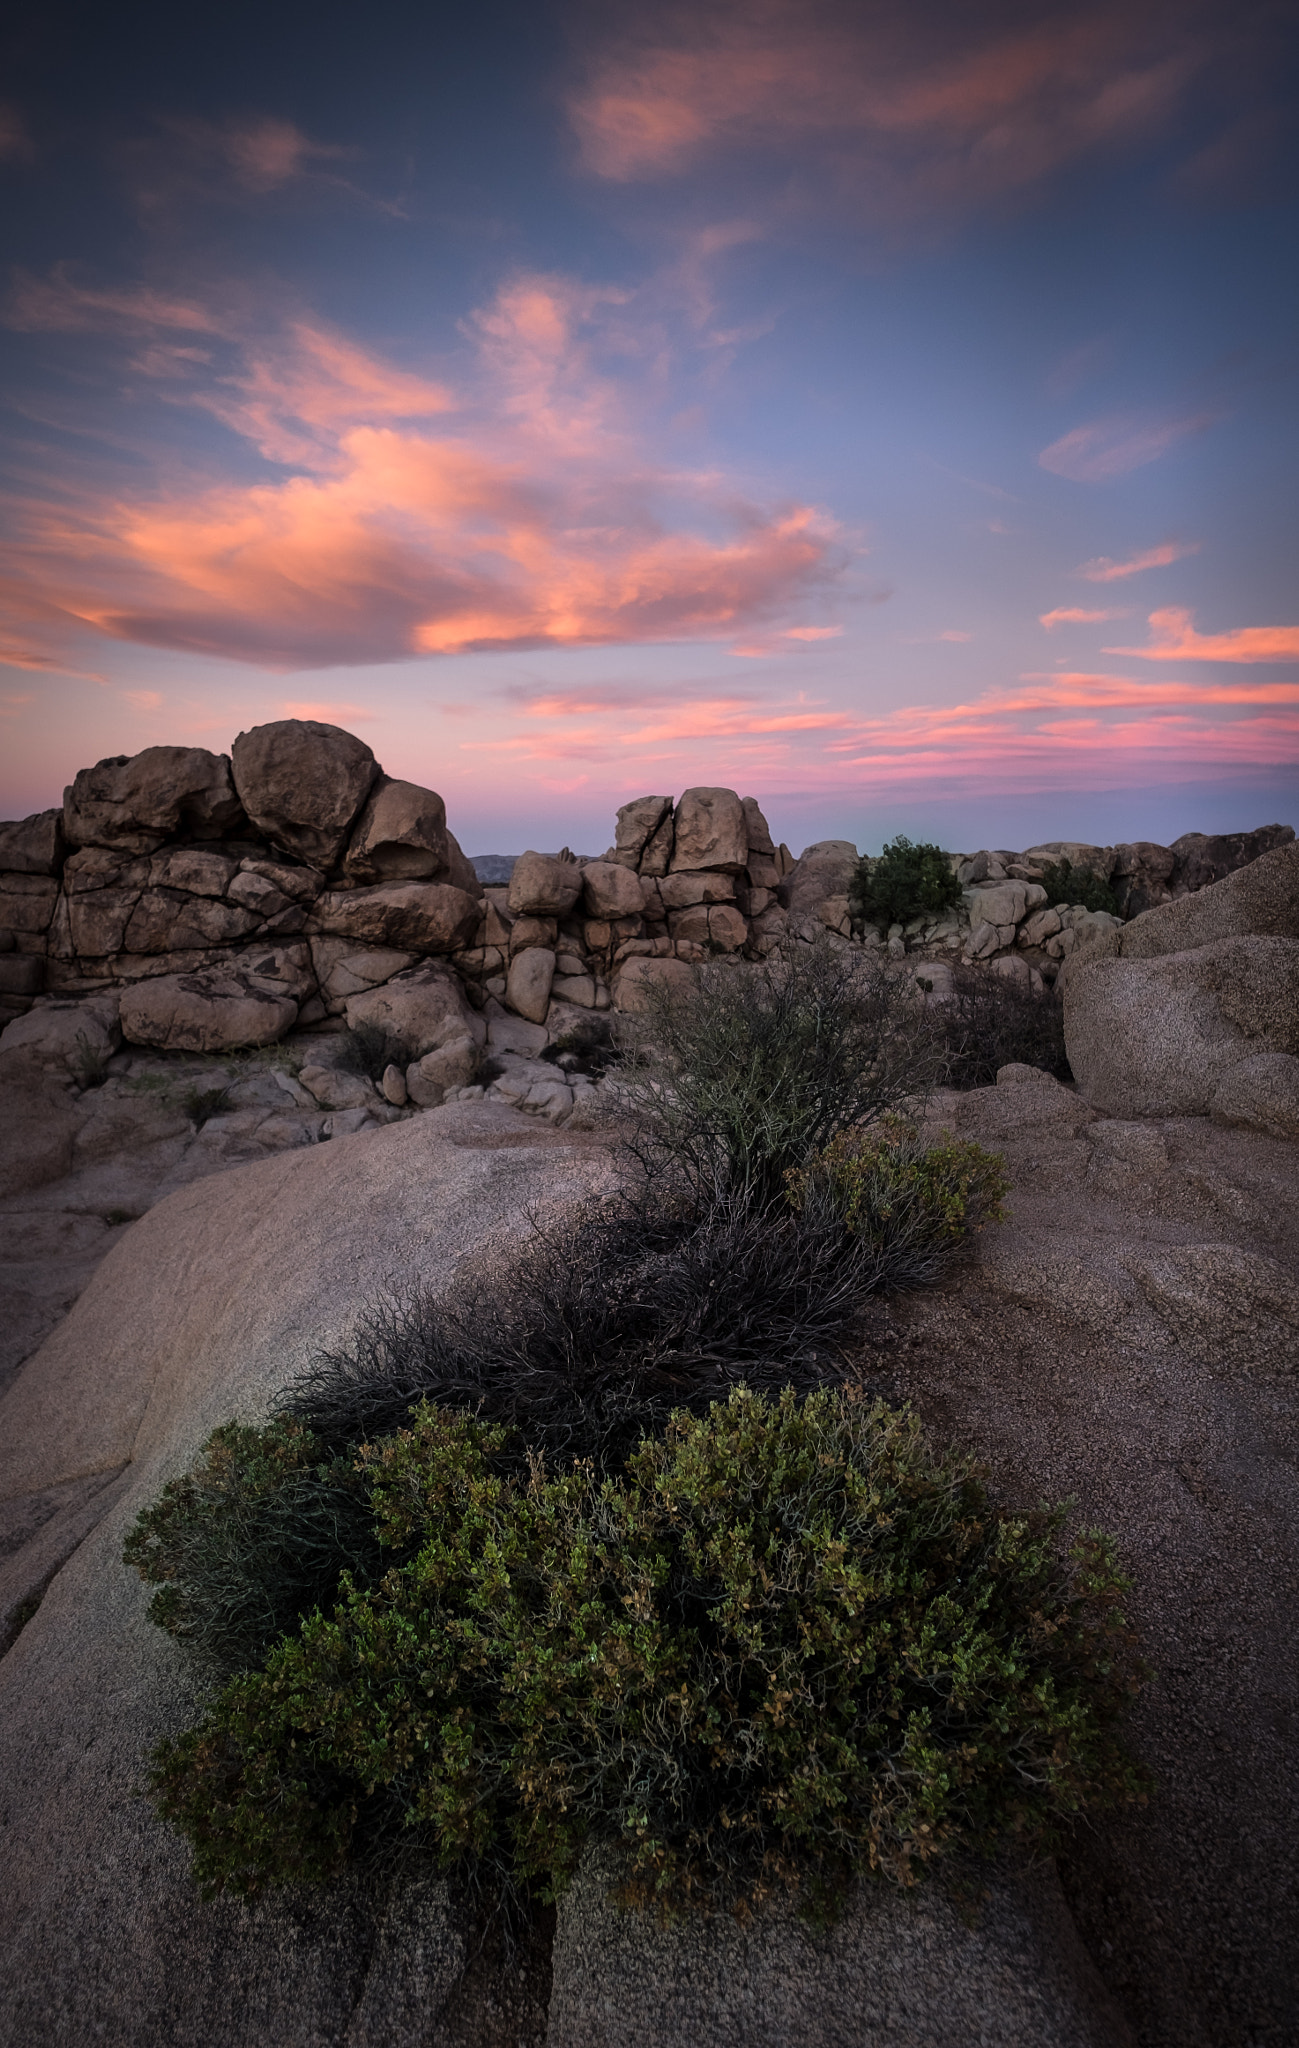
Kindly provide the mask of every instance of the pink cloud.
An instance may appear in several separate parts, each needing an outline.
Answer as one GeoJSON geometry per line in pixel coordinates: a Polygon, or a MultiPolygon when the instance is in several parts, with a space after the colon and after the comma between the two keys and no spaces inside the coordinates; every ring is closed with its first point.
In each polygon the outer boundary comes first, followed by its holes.
{"type": "MultiPolygon", "coordinates": [[[[206,653],[282,668],[321,667],[487,648],[592,645],[730,635],[778,620],[841,570],[841,552],[831,523],[808,506],[761,507],[743,502],[726,478],[665,472],[651,456],[619,388],[588,373],[588,325],[601,298],[547,279],[515,279],[473,325],[483,356],[473,388],[462,395],[388,363],[304,318],[270,339],[238,345],[235,368],[214,374],[197,364],[193,383],[168,399],[205,408],[272,462],[300,471],[250,483],[176,477],[152,492],[15,502],[9,588],[38,648],[80,626],[114,639],[206,653]]],[[[46,317],[119,320],[179,325],[174,302],[64,289],[46,317]]]]}
{"type": "Polygon", "coordinates": [[[953,11],[941,24],[879,8],[854,13],[814,0],[769,0],[761,7],[726,0],[703,11],[607,13],[588,55],[586,77],[570,98],[569,113],[587,170],[619,182],[683,176],[722,151],[796,155],[802,183],[817,176],[871,208],[893,214],[976,203],[1031,185],[1080,154],[1134,136],[1144,139],[1176,106],[1205,57],[1204,39],[1188,20],[1159,24],[1102,6],[1008,28],[989,14],[953,11]]]}
{"type": "Polygon", "coordinates": [[[1194,614],[1187,609],[1167,608],[1148,615],[1153,638],[1145,648],[1108,648],[1103,651],[1152,660],[1184,660],[1241,663],[1286,662],[1299,660],[1299,626],[1251,627],[1214,635],[1201,635],[1194,630],[1194,614]]]}
{"type": "Polygon", "coordinates": [[[320,701],[284,700],[280,708],[284,717],[348,726],[358,722],[374,722],[379,715],[374,710],[348,703],[320,701]]]}
{"type": "Polygon", "coordinates": [[[1073,573],[1089,581],[1105,583],[1125,579],[1151,568],[1167,566],[1199,551],[1200,543],[1185,543],[1169,542],[1124,561],[1117,561],[1107,557],[1095,558],[1083,564],[1073,573]]]}
{"type": "Polygon", "coordinates": [[[814,642],[841,637],[844,631],[843,625],[829,625],[827,626],[805,626],[786,629],[782,637],[803,642],[814,642]]]}
{"type": "Polygon", "coordinates": [[[1075,428],[1042,451],[1038,458],[1040,467],[1075,482],[1106,482],[1161,458],[1180,441],[1207,428],[1216,416],[1203,413],[1179,418],[1145,419],[1130,415],[1110,417],[1075,428]]]}
{"type": "Polygon", "coordinates": [[[1040,616],[1040,624],[1049,631],[1063,623],[1087,623],[1106,622],[1129,615],[1126,608],[1094,610],[1075,608],[1058,608],[1040,616]]]}

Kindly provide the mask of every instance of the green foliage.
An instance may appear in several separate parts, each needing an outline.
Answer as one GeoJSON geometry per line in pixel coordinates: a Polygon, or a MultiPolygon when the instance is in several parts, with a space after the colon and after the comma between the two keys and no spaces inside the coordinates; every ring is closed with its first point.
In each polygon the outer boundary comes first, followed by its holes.
{"type": "Polygon", "coordinates": [[[953,969],[953,993],[934,1009],[943,1040],[946,1082],[959,1089],[993,1084],[1000,1067],[1015,1063],[1037,1067],[1066,1082],[1072,1079],[1065,1043],[1062,1002],[1050,989],[1034,992],[980,963],[957,963],[953,969]]]}
{"type": "Polygon", "coordinates": [[[639,1062],[620,1083],[619,1112],[631,1147],[648,1170],[663,1170],[704,1199],[727,1193],[760,1204],[782,1200],[784,1176],[846,1129],[863,1128],[928,1092],[942,1065],[929,1020],[914,985],[888,958],[833,946],[827,934],[810,946],[797,942],[758,965],[733,962],[701,965],[693,989],[651,988],[639,1062]]]}
{"type": "Polygon", "coordinates": [[[202,1089],[192,1084],[179,1095],[179,1107],[197,1129],[201,1129],[207,1120],[224,1112],[229,1106],[230,1088],[229,1084],[202,1089]]]}
{"type": "Polygon", "coordinates": [[[787,1179],[791,1202],[800,1211],[817,1191],[827,1197],[851,1234],[864,1238],[879,1251],[905,1249],[917,1282],[932,1280],[962,1245],[970,1231],[1002,1219],[1002,1202],[1011,1185],[1001,1157],[969,1141],[950,1140],[935,1146],[927,1146],[914,1127],[892,1119],[882,1129],[867,1136],[843,1132],[823,1152],[787,1179]]]}
{"type": "Polygon", "coordinates": [[[351,1457],[338,1458],[295,1419],[278,1419],[263,1429],[232,1423],[219,1428],[207,1442],[200,1463],[185,1477],[168,1483],[158,1500],[140,1514],[126,1541],[123,1560],[159,1589],[148,1610],[155,1623],[230,1669],[257,1663],[281,1634],[322,1603],[333,1602],[344,1568],[370,1572],[379,1560],[365,1493],[351,1457]]]}
{"type": "Polygon", "coordinates": [[[918,918],[936,922],[955,910],[961,900],[961,889],[947,853],[932,843],[913,844],[903,834],[886,844],[877,860],[862,857],[849,889],[850,914],[856,919],[885,931],[896,922],[904,926],[918,918]]]}
{"type": "Polygon", "coordinates": [[[323,1879],[337,1871],[375,1808],[400,1816],[446,1868],[557,1895],[592,1836],[622,1845],[631,1897],[669,1909],[755,1902],[778,1886],[834,1896],[855,1873],[909,1885],[951,1851],[1050,1842],[1062,1819],[1086,1807],[1141,1795],[1113,1725],[1137,1679],[1120,1604],[1125,1585],[1106,1539],[1088,1534],[1061,1560],[1062,1510],[1013,1515],[993,1506],[967,1461],[929,1457],[915,1419],[841,1392],[766,1399],[741,1390],[703,1417],[678,1416],[660,1439],[644,1441],[620,1478],[601,1481],[587,1466],[510,1472],[503,1429],[423,1405],[408,1429],[361,1452],[376,1528],[395,1563],[368,1588],[346,1579],[333,1616],[317,1613],[217,1696],[200,1725],[154,1751],[152,1787],[159,1811],[191,1840],[197,1875],[210,1891],[323,1879]]]}
{"type": "Polygon", "coordinates": [[[1110,883],[1085,866],[1075,867],[1066,856],[1059,863],[1046,863],[1041,872],[1041,884],[1047,891],[1047,906],[1081,906],[1090,911],[1101,911],[1119,915],[1119,904],[1110,883]]]}

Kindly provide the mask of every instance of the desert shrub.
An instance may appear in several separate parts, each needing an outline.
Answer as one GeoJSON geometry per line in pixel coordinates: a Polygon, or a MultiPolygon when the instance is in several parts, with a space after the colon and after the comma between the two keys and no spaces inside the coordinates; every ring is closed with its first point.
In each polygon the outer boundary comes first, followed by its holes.
{"type": "Polygon", "coordinates": [[[346,1071],[379,1084],[387,1067],[392,1064],[404,1069],[415,1055],[404,1040],[383,1026],[372,1021],[364,1020],[340,1034],[335,1041],[338,1062],[346,1071]]]}
{"type": "Polygon", "coordinates": [[[181,1092],[178,1106],[198,1130],[210,1119],[222,1113],[229,1105],[230,1083],[202,1089],[193,1084],[181,1092]]]}
{"type": "Polygon", "coordinates": [[[704,1200],[725,1192],[759,1204],[783,1200],[784,1176],[846,1129],[863,1128],[927,1092],[942,1065],[931,1025],[914,985],[889,958],[834,945],[827,934],[809,946],[795,942],[759,965],[704,963],[692,989],[651,988],[639,1056],[620,1085],[619,1108],[630,1149],[649,1174],[665,1173],[704,1200]]]}
{"type": "Polygon", "coordinates": [[[85,1091],[104,1085],[108,1077],[110,1054],[94,1043],[82,1032],[77,1032],[75,1042],[75,1051],[69,1056],[68,1063],[69,1069],[76,1083],[85,1091]]]}
{"type": "Polygon", "coordinates": [[[865,856],[858,865],[849,890],[850,915],[884,931],[896,923],[904,926],[920,917],[935,922],[956,909],[961,900],[961,886],[954,873],[949,855],[933,843],[914,844],[901,834],[884,846],[881,856],[873,861],[865,856]]]}
{"type": "Polygon", "coordinates": [[[569,1073],[580,1072],[596,1079],[621,1060],[622,1051],[614,1042],[611,1021],[608,1016],[596,1014],[582,1020],[549,1044],[540,1057],[569,1073]]]}
{"type": "Polygon", "coordinates": [[[1041,884],[1046,891],[1047,906],[1081,906],[1090,911],[1101,911],[1119,915],[1119,903],[1110,883],[1086,867],[1075,867],[1067,857],[1057,863],[1046,863],[1041,872],[1041,884]]]}
{"type": "Polygon", "coordinates": [[[279,1418],[264,1429],[230,1423],[212,1434],[194,1471],[166,1486],[158,1500],[140,1514],[128,1537],[123,1557],[147,1582],[159,1587],[148,1610],[152,1621],[230,1669],[258,1664],[276,1639],[319,1605],[334,1602],[343,1569],[372,1574],[381,1558],[353,1455],[340,1459],[298,1422],[279,1418]]]}
{"type": "Polygon", "coordinates": [[[1035,992],[978,963],[959,963],[953,969],[953,993],[933,1008],[943,1037],[947,1084],[962,1089],[990,1084],[1001,1067],[1015,1062],[1037,1067],[1064,1081],[1072,1078],[1065,1046],[1062,1002],[1052,991],[1035,992]]]}
{"type": "Polygon", "coordinates": [[[592,1837],[621,1846],[631,1897],[666,1908],[736,1906],[785,1887],[824,1903],[857,1874],[909,1885],[952,1851],[1050,1843],[1068,1815],[1141,1792],[1114,1725],[1137,1680],[1120,1602],[1125,1588],[1107,1540],[1091,1533],[1060,1557],[1061,1510],[1014,1514],[995,1506],[965,1460],[929,1456],[914,1419],[838,1392],[770,1399],[739,1390],[703,1417],[683,1415],[635,1452],[621,1478],[601,1481],[586,1467],[514,1475],[499,1467],[504,1431],[469,1416],[421,1407],[409,1428],[361,1453],[378,1536],[401,1561],[367,1589],[346,1581],[335,1613],[311,1615],[256,1671],[230,1681],[197,1727],[155,1749],[151,1784],[159,1812],[190,1839],[196,1874],[208,1891],[327,1879],[340,1868],[376,1806],[414,1830],[443,1869],[557,1896],[592,1837]]]}
{"type": "Polygon", "coordinates": [[[894,1120],[871,1134],[842,1133],[821,1153],[788,1178],[791,1203],[800,1212],[817,1199],[842,1219],[847,1230],[888,1260],[899,1285],[931,1284],[962,1248],[969,1233],[1002,1218],[1002,1203],[1011,1186],[1001,1157],[969,1141],[950,1140],[928,1146],[915,1128],[894,1120]]]}
{"type": "Polygon", "coordinates": [[[380,1301],[361,1318],[345,1344],[320,1357],[286,1396],[291,1413],[336,1450],[400,1428],[419,1399],[473,1411],[516,1430],[516,1455],[589,1460],[598,1472],[614,1472],[645,1433],[662,1428],[677,1407],[701,1413],[739,1381],[761,1388],[811,1384],[842,1368],[844,1349],[870,1296],[882,1287],[909,1284],[913,1273],[901,1235],[892,1244],[853,1234],[819,1184],[797,1214],[785,1200],[771,1210],[726,1195],[701,1208],[640,1193],[597,1200],[537,1226],[508,1267],[495,1260],[464,1268],[445,1295],[380,1301]]]}

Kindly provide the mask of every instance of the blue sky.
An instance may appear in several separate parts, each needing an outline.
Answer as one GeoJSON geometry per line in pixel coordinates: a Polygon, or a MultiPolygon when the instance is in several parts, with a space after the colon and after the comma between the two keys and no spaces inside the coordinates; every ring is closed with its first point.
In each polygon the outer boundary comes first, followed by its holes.
{"type": "Polygon", "coordinates": [[[842,835],[870,848],[900,829],[962,847],[1064,836],[1158,838],[1299,817],[1299,601],[1295,587],[1298,338],[1293,23],[1285,7],[855,7],[757,0],[739,7],[373,9],[50,9],[11,32],[0,133],[6,232],[0,811],[47,805],[85,761],[163,741],[226,746],[240,728],[278,715],[319,715],[362,733],[388,769],[438,787],[465,845],[605,845],[617,803],[714,781],[757,795],[789,844],[842,835]]]}

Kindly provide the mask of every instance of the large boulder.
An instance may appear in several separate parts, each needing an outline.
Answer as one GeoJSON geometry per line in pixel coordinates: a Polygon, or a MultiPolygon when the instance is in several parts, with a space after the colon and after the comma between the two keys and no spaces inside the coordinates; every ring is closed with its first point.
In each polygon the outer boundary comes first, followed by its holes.
{"type": "Polygon", "coordinates": [[[1084,1097],[1097,1108],[1119,1117],[1205,1114],[1230,1071],[1261,1052],[1299,1053],[1299,937],[1241,936],[1162,956],[1094,959],[1072,966],[1064,993],[1064,1023],[1069,1063],[1084,1097]]]}
{"type": "Polygon", "coordinates": [[[537,1024],[544,1023],[548,1012],[556,968],[556,952],[548,947],[535,946],[516,953],[510,962],[506,991],[506,1003],[521,1017],[537,1024]]]}
{"type": "Polygon", "coordinates": [[[169,1197],[124,1232],[66,1318],[0,1401],[0,1490],[5,1534],[15,1539],[0,1591],[39,1607],[0,1663],[0,1770],[6,1817],[0,1908],[0,2043],[97,2043],[102,2048],[412,2048],[433,2040],[496,2048],[520,2038],[485,2009],[508,1981],[462,1977],[473,1939],[437,1881],[358,1874],[320,1891],[204,1901],[190,1878],[188,1848],[139,1795],[151,1744],[189,1725],[200,1710],[206,1674],[145,1618],[151,1592],[120,1561],[133,1518],[193,1462],[211,1429],[228,1419],[261,1420],[280,1390],[322,1350],[344,1342],[366,1304],[390,1292],[445,1287],[459,1259],[516,1242],[525,1212],[587,1195],[607,1171],[604,1153],[502,1108],[454,1108],[218,1174],[169,1197]]]}
{"type": "Polygon", "coordinates": [[[1229,1070],[1212,1094],[1208,1110],[1214,1122],[1256,1130],[1278,1138],[1299,1139],[1299,1058],[1283,1052],[1264,1052],[1245,1059],[1229,1070]]]}
{"type": "Polygon", "coordinates": [[[64,1066],[73,1072],[107,1060],[121,1043],[118,995],[107,991],[84,999],[47,999],[12,1021],[0,1033],[0,1062],[34,1061],[47,1066],[64,1066]]]}
{"type": "Polygon", "coordinates": [[[1299,842],[1280,845],[1197,893],[1160,905],[1133,919],[1117,935],[1116,951],[1125,959],[1144,958],[1186,951],[1244,934],[1270,935],[1299,939],[1299,842]]]}
{"type": "Polygon", "coordinates": [[[228,759],[201,748],[156,745],[133,756],[110,757],[78,773],[64,794],[63,833],[70,847],[101,846],[136,852],[151,851],[168,838],[182,835],[203,840],[220,836],[240,824],[242,814],[228,759]]]}
{"type": "Polygon", "coordinates": [[[711,787],[697,787],[684,791],[676,808],[674,844],[671,861],[671,871],[713,869],[742,873],[748,864],[748,827],[741,799],[733,790],[711,787]]]}
{"type": "Polygon", "coordinates": [[[367,1024],[381,1028],[407,1049],[407,1058],[414,1061],[454,1041],[467,1040],[479,1048],[486,1042],[486,1020],[466,1002],[461,981],[450,969],[440,963],[426,962],[402,972],[382,985],[353,995],[346,1000],[345,1013],[349,1027],[367,1024]]]}
{"type": "Polygon", "coordinates": [[[1294,842],[1294,827],[1275,824],[1247,832],[1217,835],[1189,833],[1178,839],[1169,850],[1174,858],[1173,893],[1179,896],[1216,883],[1277,847],[1294,842]]]}
{"type": "Polygon", "coordinates": [[[773,859],[777,852],[767,821],[756,799],[751,797],[742,798],[742,808],[745,820],[747,843],[750,854],[773,859]]]}
{"type": "Polygon", "coordinates": [[[59,873],[64,853],[61,810],[51,809],[30,816],[22,820],[0,822],[0,873],[14,872],[38,875],[53,875],[59,873]]]}
{"type": "Polygon", "coordinates": [[[647,796],[622,806],[617,811],[615,834],[615,851],[624,864],[637,868],[646,849],[665,822],[670,823],[673,806],[671,796],[647,796]]]}
{"type": "Polygon", "coordinates": [[[412,783],[381,775],[374,785],[352,833],[344,861],[345,872],[361,882],[446,878],[448,851],[445,805],[440,795],[412,783]]]}
{"type": "Polygon", "coordinates": [[[508,908],[515,916],[565,917],[573,910],[582,892],[584,871],[574,862],[528,850],[515,861],[508,889],[508,908]]]}
{"type": "Polygon", "coordinates": [[[230,956],[226,961],[189,972],[156,976],[131,985],[122,994],[120,1016],[122,1036],[130,1043],[166,1050],[210,1053],[271,1044],[284,1036],[297,1020],[300,1005],[314,985],[306,945],[230,956]]]}
{"type": "Polygon", "coordinates": [[[790,871],[781,881],[776,892],[780,904],[796,923],[817,919],[820,903],[828,898],[848,895],[857,869],[858,856],[856,847],[848,841],[830,840],[815,843],[805,849],[790,871]]]}
{"type": "Polygon", "coordinates": [[[635,872],[624,865],[610,861],[588,862],[581,871],[583,886],[583,912],[590,919],[611,920],[627,917],[638,917],[642,914],[643,900],[641,884],[635,872]]]}
{"type": "Polygon", "coordinates": [[[381,771],[369,746],[343,729],[314,721],[289,719],[269,723],[239,734],[232,747],[233,779],[250,821],[272,844],[325,871],[335,867],[356,818],[381,771]]]}
{"type": "Polygon", "coordinates": [[[59,896],[59,884],[53,877],[31,872],[0,873],[0,929],[18,935],[35,936],[46,932],[53,919],[59,896]]]}
{"type": "Polygon", "coordinates": [[[663,990],[686,994],[696,986],[695,970],[685,961],[670,957],[632,956],[620,964],[613,982],[611,994],[614,1007],[625,1013],[643,1013],[649,1010],[657,992],[663,990]]]}
{"type": "Polygon", "coordinates": [[[401,949],[418,953],[449,953],[470,942],[480,921],[480,902],[468,892],[448,884],[410,882],[328,892],[318,898],[313,911],[312,926],[323,935],[347,938],[368,945],[401,949]]]}
{"type": "Polygon", "coordinates": [[[1082,1947],[1051,1864],[990,1876],[976,1912],[966,1914],[932,1881],[914,1898],[881,1885],[865,1886],[844,1918],[828,1932],[815,1933],[786,1906],[769,1905],[750,1920],[690,1917],[663,1926],[652,1915],[621,1911],[609,1894],[614,1867],[591,1855],[558,1906],[547,2048],[840,2048],[1129,2048],[1133,2038],[1082,1947]]]}

